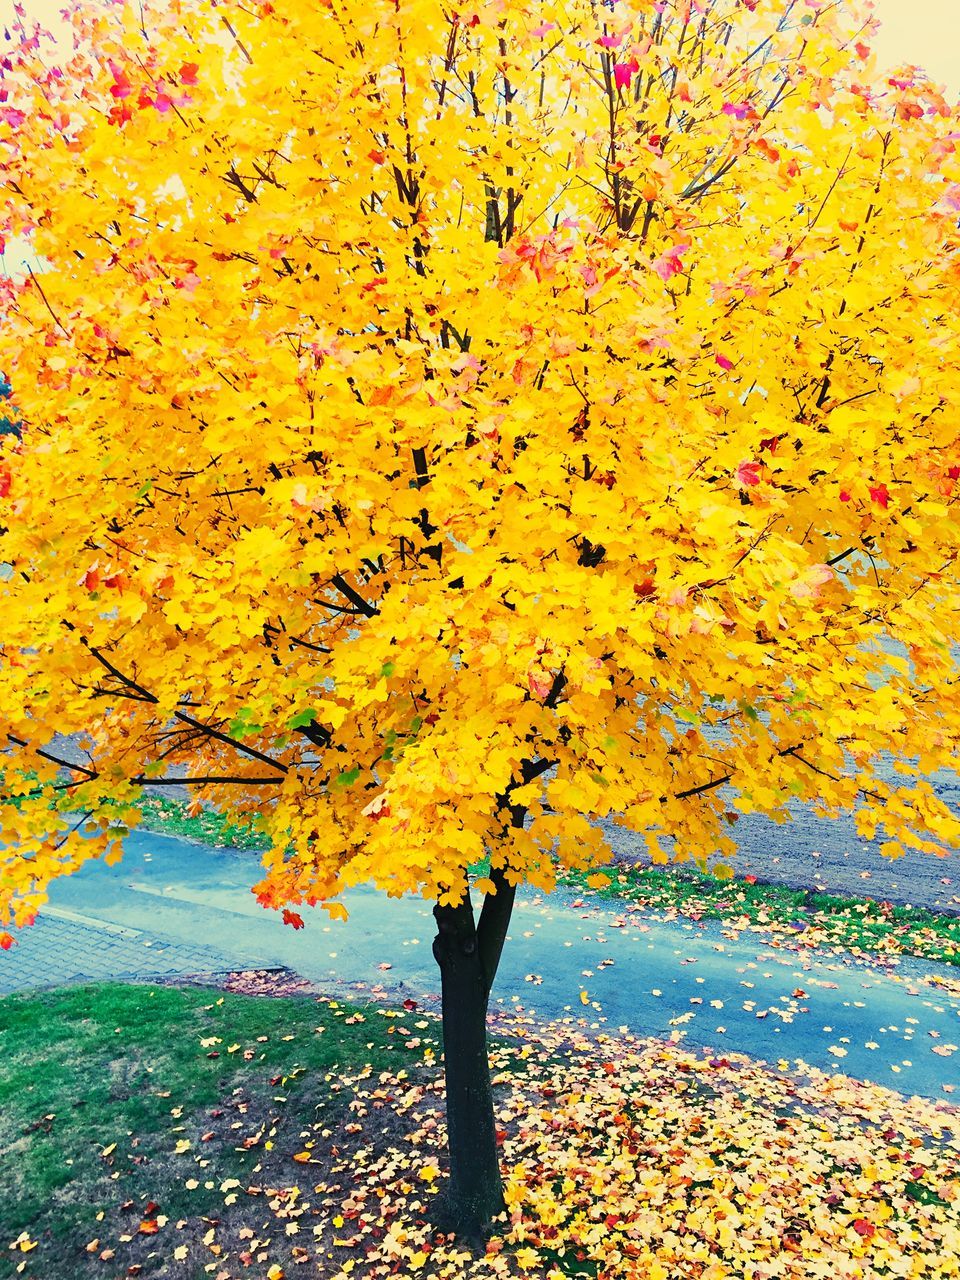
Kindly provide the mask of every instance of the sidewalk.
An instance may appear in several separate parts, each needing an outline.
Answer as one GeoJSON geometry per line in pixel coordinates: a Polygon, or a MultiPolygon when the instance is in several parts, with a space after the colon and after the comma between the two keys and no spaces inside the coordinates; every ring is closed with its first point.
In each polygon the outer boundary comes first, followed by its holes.
{"type": "Polygon", "coordinates": [[[114,924],[62,908],[47,906],[33,927],[21,930],[17,936],[17,945],[4,955],[0,968],[0,995],[37,987],[52,986],[86,980],[124,980],[229,971],[234,966],[219,952],[205,946],[192,946],[156,937],[139,929],[114,924]]]}

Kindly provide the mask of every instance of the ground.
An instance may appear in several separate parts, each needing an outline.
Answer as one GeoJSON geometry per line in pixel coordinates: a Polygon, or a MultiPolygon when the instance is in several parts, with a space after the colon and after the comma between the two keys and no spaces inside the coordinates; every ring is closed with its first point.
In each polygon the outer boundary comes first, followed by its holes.
{"type": "MultiPolygon", "coordinates": [[[[136,1275],[184,1280],[311,1276],[340,1280],[392,1275],[677,1280],[960,1276],[960,1113],[955,1108],[813,1072],[800,1079],[734,1054],[709,1058],[685,1048],[680,1030],[668,1044],[501,1016],[494,1027],[493,1066],[509,1212],[480,1249],[441,1232],[444,1155],[443,1103],[435,1021],[409,1001],[356,1007],[308,995],[289,978],[284,999],[210,989],[109,985],[0,1000],[5,1057],[0,1216],[8,1233],[0,1274],[35,1280],[104,1280],[136,1275]]],[[[234,976],[227,985],[270,989],[269,976],[234,976]]]]}

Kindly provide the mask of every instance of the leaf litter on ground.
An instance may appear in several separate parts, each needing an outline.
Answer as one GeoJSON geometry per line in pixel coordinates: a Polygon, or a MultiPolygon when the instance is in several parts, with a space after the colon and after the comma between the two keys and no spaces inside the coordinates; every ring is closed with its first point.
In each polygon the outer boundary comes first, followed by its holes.
{"type": "MultiPolygon", "coordinates": [[[[320,1073],[303,1070],[301,1046],[291,1040],[289,1065],[265,1064],[206,1114],[181,1115],[149,1163],[136,1169],[137,1194],[119,1198],[132,1176],[121,1174],[114,1206],[58,1247],[56,1274],[66,1280],[125,1276],[285,1280],[300,1274],[342,1280],[392,1276],[623,1280],[861,1280],[960,1276],[960,1111],[944,1102],[919,1099],[784,1061],[769,1066],[736,1054],[714,1056],[687,1049],[678,1030],[669,1043],[598,1031],[579,1019],[543,1025],[519,1011],[494,1015],[492,1053],[498,1130],[508,1209],[480,1248],[439,1229],[446,1162],[442,1077],[435,1022],[410,999],[360,1008],[323,997],[313,1005],[317,1018],[404,1048],[394,1064],[356,1062],[320,1073]]],[[[42,1280],[54,1273],[44,1238],[29,1228],[7,1242],[12,1274],[42,1280]]],[[[214,1054],[231,1047],[228,1018],[214,1054]]],[[[236,1045],[235,1060],[261,1045],[236,1045]]]]}

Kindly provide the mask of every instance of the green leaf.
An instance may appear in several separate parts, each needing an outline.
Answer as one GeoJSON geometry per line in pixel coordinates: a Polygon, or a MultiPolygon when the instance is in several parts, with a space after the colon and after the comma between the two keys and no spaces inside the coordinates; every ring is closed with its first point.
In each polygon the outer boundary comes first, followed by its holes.
{"type": "Polygon", "coordinates": [[[263,732],[262,726],[253,722],[254,712],[249,708],[242,708],[235,719],[230,724],[228,730],[230,736],[240,739],[263,732]]]}
{"type": "Polygon", "coordinates": [[[149,493],[152,488],[154,483],[153,479],[148,479],[136,494],[134,499],[138,500],[144,498],[149,493]]]}
{"type": "Polygon", "coordinates": [[[927,1205],[936,1205],[947,1208],[949,1204],[930,1188],[918,1182],[908,1181],[905,1185],[904,1189],[907,1196],[916,1202],[927,1205]]]}
{"type": "Polygon", "coordinates": [[[308,709],[298,713],[289,721],[289,726],[292,730],[307,726],[317,719],[317,711],[312,709],[308,709]]]}
{"type": "Polygon", "coordinates": [[[390,677],[394,673],[395,665],[392,661],[384,663],[381,670],[381,677],[390,677]]]}
{"type": "Polygon", "coordinates": [[[351,770],[340,773],[335,780],[335,785],[339,785],[346,786],[351,785],[359,779],[360,773],[360,766],[354,766],[351,770]]]}

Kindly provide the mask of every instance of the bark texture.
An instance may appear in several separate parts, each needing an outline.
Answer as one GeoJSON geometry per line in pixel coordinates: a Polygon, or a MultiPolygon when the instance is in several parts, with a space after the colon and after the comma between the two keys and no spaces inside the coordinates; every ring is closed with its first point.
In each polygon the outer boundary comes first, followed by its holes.
{"type": "Polygon", "coordinates": [[[443,1035],[450,1170],[449,1204],[455,1228],[469,1235],[482,1235],[490,1220],[504,1209],[487,1048],[486,1024],[489,996],[513,907],[515,891],[499,873],[491,873],[498,892],[487,895],[477,923],[468,893],[457,906],[434,906],[438,932],[432,948],[441,971],[443,1035]]]}

